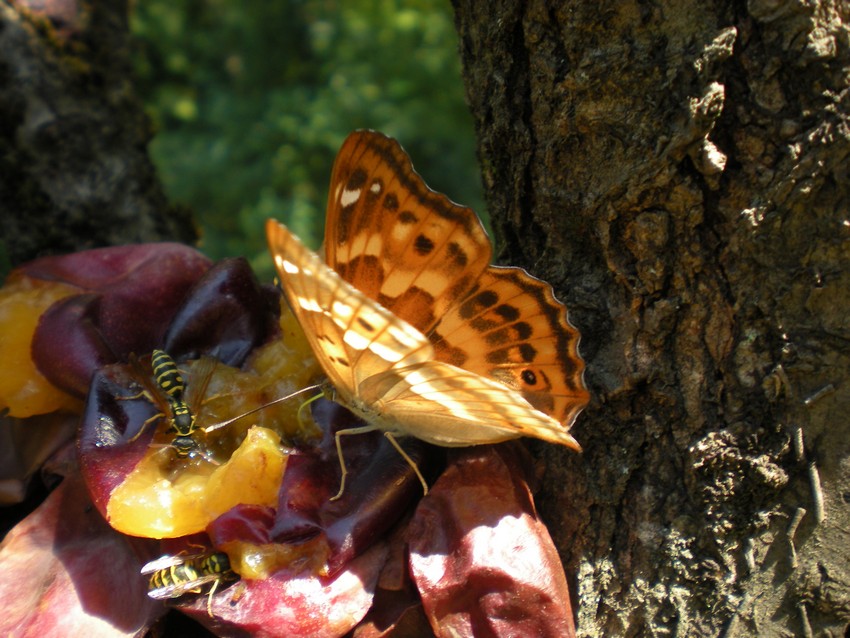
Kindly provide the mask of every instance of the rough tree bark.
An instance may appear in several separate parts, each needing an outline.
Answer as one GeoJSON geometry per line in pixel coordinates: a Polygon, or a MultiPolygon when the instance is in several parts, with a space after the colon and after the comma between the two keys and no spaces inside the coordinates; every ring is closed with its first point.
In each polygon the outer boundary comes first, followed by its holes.
{"type": "Polygon", "coordinates": [[[454,0],[468,98],[475,118],[489,209],[504,245],[503,262],[524,266],[555,284],[582,333],[588,381],[595,398],[573,431],[586,450],[580,457],[543,444],[537,448],[547,468],[540,503],[572,578],[580,636],[844,636],[850,620],[850,438],[848,375],[850,350],[850,184],[848,179],[850,42],[848,5],[837,0],[751,0],[747,2],[541,2],[454,0]]]}
{"type": "Polygon", "coordinates": [[[189,212],[169,205],[145,147],[152,135],[151,126],[131,82],[126,1],[83,3],[73,0],[24,0],[12,4],[0,0],[0,239],[0,252],[14,265],[43,254],[71,252],[99,246],[170,239],[192,243],[198,237],[189,212]]]}

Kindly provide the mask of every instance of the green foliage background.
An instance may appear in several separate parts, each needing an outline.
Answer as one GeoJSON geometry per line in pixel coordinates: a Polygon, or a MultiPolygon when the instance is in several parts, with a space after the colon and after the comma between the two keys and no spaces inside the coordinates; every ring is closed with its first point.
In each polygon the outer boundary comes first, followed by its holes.
{"type": "Polygon", "coordinates": [[[136,4],[132,27],[138,41],[137,74],[157,131],[151,150],[172,200],[192,207],[203,229],[202,248],[209,256],[246,255],[261,274],[272,274],[263,234],[264,220],[271,216],[282,221],[314,247],[320,245],[328,183],[334,156],[346,134],[357,128],[374,128],[398,139],[409,152],[418,171],[432,187],[483,214],[483,203],[471,119],[465,104],[451,8],[446,0],[358,0],[350,1],[294,0],[266,3],[225,0],[145,0],[136,4]]]}

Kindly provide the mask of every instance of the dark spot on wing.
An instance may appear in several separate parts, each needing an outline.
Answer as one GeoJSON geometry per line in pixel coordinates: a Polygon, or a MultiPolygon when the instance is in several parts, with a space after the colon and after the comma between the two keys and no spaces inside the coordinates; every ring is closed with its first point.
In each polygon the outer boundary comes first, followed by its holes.
{"type": "Polygon", "coordinates": [[[453,260],[455,264],[462,268],[468,264],[468,255],[463,250],[457,242],[449,242],[447,250],[449,254],[449,258],[453,260]]]}
{"type": "Polygon", "coordinates": [[[361,317],[357,317],[357,321],[363,328],[369,332],[374,332],[375,328],[369,323],[364,319],[361,317]]]}
{"type": "Polygon", "coordinates": [[[437,360],[452,364],[458,367],[463,367],[469,356],[462,348],[452,347],[436,333],[432,333],[432,340],[435,350],[435,357],[437,360]]]}
{"type": "Polygon", "coordinates": [[[502,304],[493,310],[507,321],[514,321],[518,319],[520,315],[519,311],[516,307],[506,304],[502,304]]]}
{"type": "Polygon", "coordinates": [[[412,212],[408,210],[405,210],[400,213],[398,218],[400,223],[405,224],[414,224],[418,222],[419,218],[412,212]]]}
{"type": "Polygon", "coordinates": [[[383,207],[388,210],[393,211],[397,210],[399,206],[399,202],[397,197],[395,193],[388,193],[383,200],[383,207]]]}
{"type": "Polygon", "coordinates": [[[493,346],[502,345],[510,341],[510,334],[508,330],[504,328],[487,333],[485,338],[488,345],[493,346]]]}
{"type": "Polygon", "coordinates": [[[469,319],[477,314],[482,310],[490,307],[498,302],[498,296],[494,291],[486,290],[472,296],[463,303],[459,309],[460,316],[464,319],[469,319]]]}
{"type": "Polygon", "coordinates": [[[423,235],[418,235],[415,240],[414,244],[414,248],[417,253],[421,255],[427,255],[431,253],[434,248],[434,244],[432,240],[427,237],[423,235]]]}
{"type": "Polygon", "coordinates": [[[352,172],[346,185],[346,190],[356,190],[362,188],[367,179],[367,174],[362,168],[357,168],[352,172]]]}
{"type": "Polygon", "coordinates": [[[531,326],[526,322],[519,322],[513,325],[513,329],[515,332],[516,338],[520,340],[524,340],[529,338],[533,335],[533,330],[531,326]]]}
{"type": "Polygon", "coordinates": [[[537,353],[536,349],[531,345],[527,343],[519,344],[519,350],[523,360],[527,362],[532,362],[535,358],[537,353]]]}

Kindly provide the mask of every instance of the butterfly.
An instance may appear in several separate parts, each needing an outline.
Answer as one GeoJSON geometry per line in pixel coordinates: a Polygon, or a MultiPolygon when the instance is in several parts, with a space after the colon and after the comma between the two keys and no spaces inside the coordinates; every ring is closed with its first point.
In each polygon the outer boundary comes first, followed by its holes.
{"type": "Polygon", "coordinates": [[[395,140],[373,131],[356,131],[346,139],[335,161],[330,187],[324,246],[325,261],[276,220],[267,220],[267,239],[283,291],[339,401],[366,422],[365,426],[338,431],[335,438],[342,474],[339,496],[344,492],[346,472],[340,437],[380,429],[413,467],[427,494],[427,483],[394,438],[405,434],[445,447],[495,443],[526,436],[581,450],[568,429],[590,397],[583,381],[584,364],[578,352],[579,335],[549,285],[519,268],[491,266],[491,242],[474,212],[431,190],[414,170],[410,158],[395,140]]]}

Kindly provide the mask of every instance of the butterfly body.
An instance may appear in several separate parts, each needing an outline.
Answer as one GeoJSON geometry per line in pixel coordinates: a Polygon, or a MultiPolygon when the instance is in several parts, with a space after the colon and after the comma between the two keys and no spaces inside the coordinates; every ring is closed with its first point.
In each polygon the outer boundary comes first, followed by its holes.
{"type": "Polygon", "coordinates": [[[475,213],[430,190],[413,170],[408,157],[394,140],[368,130],[350,134],[337,157],[331,181],[324,246],[327,262],[304,246],[286,227],[271,219],[267,223],[267,238],[285,294],[339,400],[369,424],[340,433],[351,433],[379,429],[391,436],[408,435],[442,446],[463,446],[499,442],[527,435],[580,450],[568,427],[589,399],[582,378],[584,366],[577,349],[579,337],[549,285],[516,268],[490,266],[492,247],[475,213]]]}

